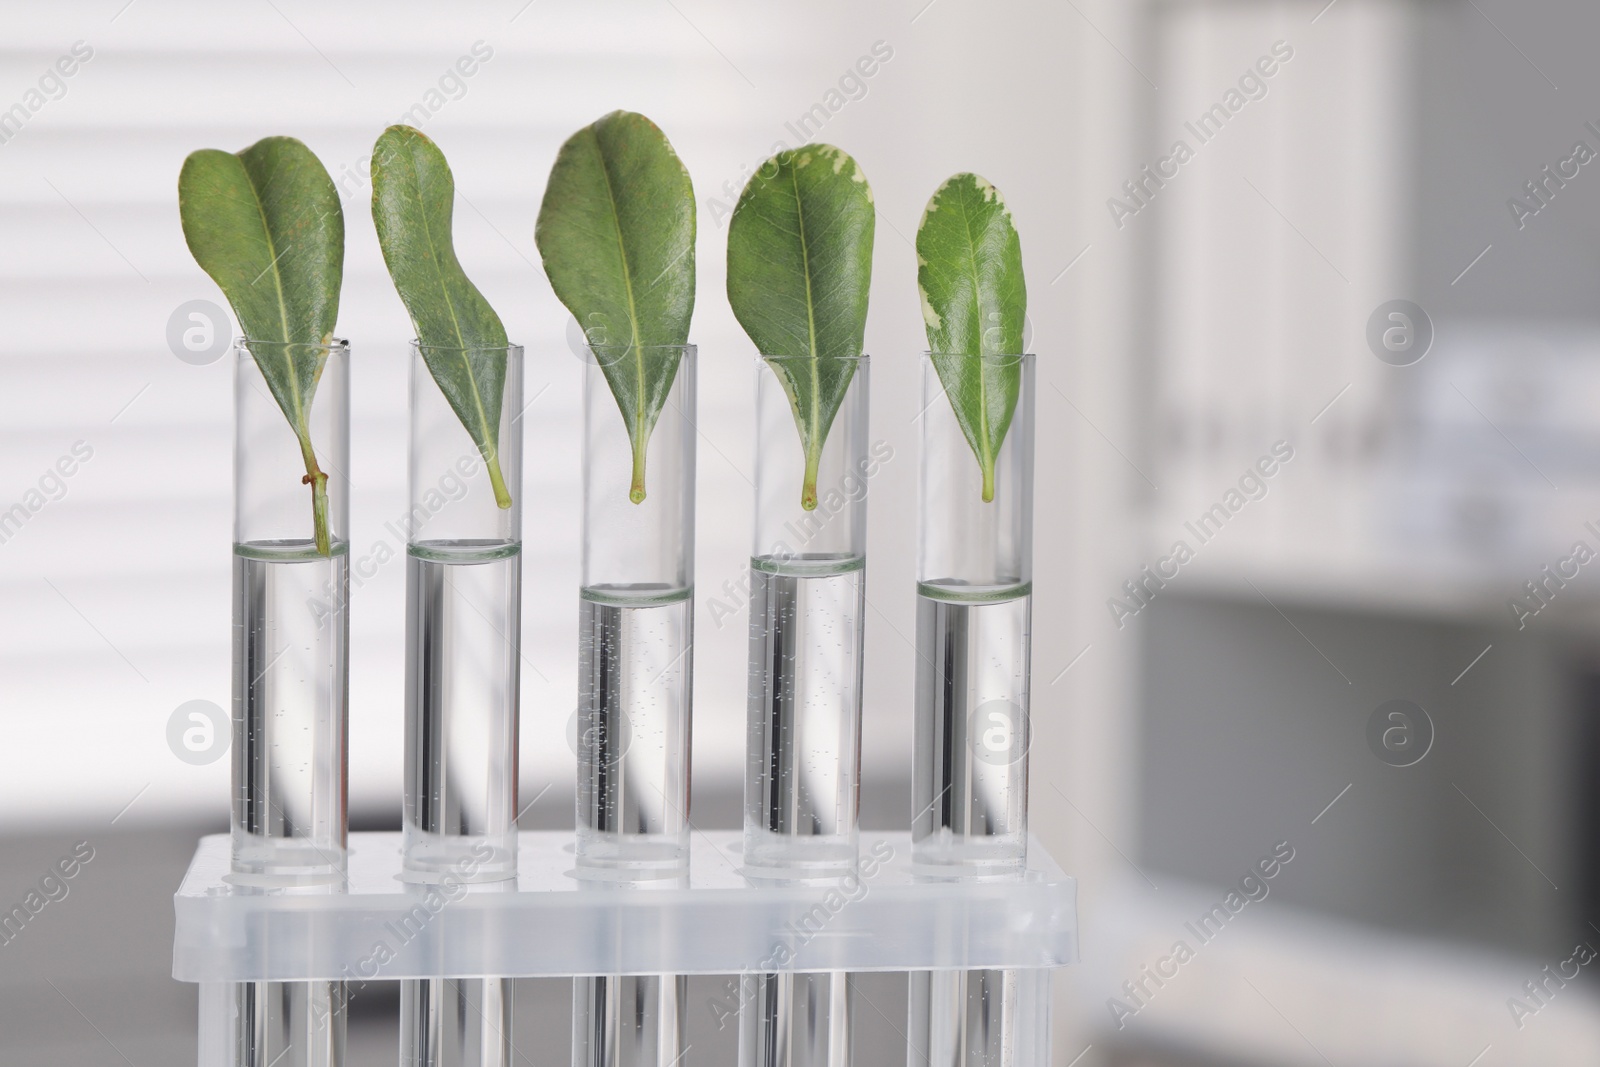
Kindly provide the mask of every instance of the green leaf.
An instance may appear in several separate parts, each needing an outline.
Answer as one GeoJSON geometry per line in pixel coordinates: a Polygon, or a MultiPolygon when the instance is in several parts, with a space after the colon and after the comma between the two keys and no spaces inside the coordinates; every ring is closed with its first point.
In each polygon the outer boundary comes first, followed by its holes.
{"type": "Polygon", "coordinates": [[[551,172],[536,226],[536,243],[554,291],[584,329],[589,342],[603,356],[599,361],[626,425],[634,455],[630,499],[636,504],[644,500],[646,447],[678,368],[679,354],[648,351],[659,346],[684,346],[694,305],[696,213],[690,176],[660,128],[643,115],[616,110],[574,134],[561,148],[551,172]]]}
{"type": "Polygon", "coordinates": [[[802,508],[815,509],[817,471],[826,438],[852,378],[863,346],[875,221],[872,193],[863,173],[852,157],[831,145],[810,145],[778,153],[764,164],[742,192],[729,224],[727,293],[735,315],[763,356],[795,357],[767,363],[778,376],[790,400],[805,456],[802,508]]]}
{"type": "Polygon", "coordinates": [[[919,226],[916,241],[919,289],[929,346],[937,373],[982,471],[982,500],[993,501],[996,458],[1011,424],[1020,390],[1026,298],[1019,239],[1009,212],[997,188],[977,175],[965,173],[952,176],[932,195],[919,226]]]}
{"type": "Polygon", "coordinates": [[[195,151],[185,160],[179,178],[179,206],[184,235],[195,260],[222,289],[247,340],[283,344],[284,348],[251,350],[266,382],[298,438],[312,491],[315,544],[322,555],[330,554],[326,474],[319,468],[310,437],[309,416],[337,319],[344,250],[344,224],[339,196],[323,165],[303,143],[290,137],[268,137],[235,154],[213,149],[195,151]]]}
{"type": "Polygon", "coordinates": [[[394,285],[409,313],[428,369],[483,457],[499,508],[513,504],[497,456],[508,341],[501,320],[463,271],[453,250],[452,223],[454,192],[453,176],[440,149],[412,126],[396,125],[386,129],[375,144],[371,166],[373,191],[372,210],[380,245],[394,285]]]}

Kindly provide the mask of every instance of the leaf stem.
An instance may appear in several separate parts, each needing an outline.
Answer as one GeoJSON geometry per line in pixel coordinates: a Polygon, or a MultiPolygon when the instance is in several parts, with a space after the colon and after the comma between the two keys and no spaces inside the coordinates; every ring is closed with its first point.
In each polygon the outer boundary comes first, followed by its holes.
{"type": "Polygon", "coordinates": [[[496,455],[491,454],[485,457],[487,470],[497,506],[503,510],[512,507],[512,500],[496,455]]]}
{"type": "Polygon", "coordinates": [[[629,497],[630,501],[635,504],[641,503],[646,499],[645,479],[646,456],[648,441],[644,433],[636,433],[633,443],[633,455],[632,476],[629,497]]]}
{"type": "Polygon", "coordinates": [[[982,470],[982,500],[986,503],[993,502],[995,491],[995,465],[992,457],[985,457],[985,461],[981,464],[982,470]]]}
{"type": "Polygon", "coordinates": [[[318,555],[331,556],[331,544],[328,513],[327,474],[320,469],[308,436],[299,437],[307,472],[302,481],[312,487],[313,499],[314,536],[318,555]]]}
{"type": "Polygon", "coordinates": [[[818,502],[816,485],[819,471],[821,447],[814,445],[807,453],[801,499],[801,505],[804,511],[812,511],[816,509],[818,502]]]}
{"type": "Polygon", "coordinates": [[[313,498],[314,532],[318,553],[323,556],[331,556],[331,546],[328,511],[328,496],[326,487],[327,475],[319,471],[312,482],[313,498]]]}

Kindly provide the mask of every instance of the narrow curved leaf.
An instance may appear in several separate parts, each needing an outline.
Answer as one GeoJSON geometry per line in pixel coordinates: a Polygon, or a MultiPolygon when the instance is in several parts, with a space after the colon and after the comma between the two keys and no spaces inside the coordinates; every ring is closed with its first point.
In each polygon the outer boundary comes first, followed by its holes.
{"type": "Polygon", "coordinates": [[[452,225],[454,197],[453,176],[441,150],[427,137],[413,127],[398,125],[387,128],[375,144],[371,165],[373,218],[384,258],[397,291],[410,314],[427,368],[483,457],[498,506],[507,509],[513,503],[503,477],[497,452],[506,368],[504,352],[508,344],[502,321],[462,270],[453,248],[452,225]]]}
{"type": "Polygon", "coordinates": [[[319,468],[310,437],[309,416],[337,318],[344,252],[344,219],[336,188],[319,160],[301,141],[288,137],[268,137],[237,153],[205,148],[188,156],[179,175],[179,209],[186,241],[197,262],[222,289],[247,340],[283,344],[281,349],[252,350],[265,381],[298,438],[313,494],[314,537],[319,553],[330,553],[325,473],[319,468]]]}
{"type": "Polygon", "coordinates": [[[735,315],[763,356],[796,357],[768,363],[789,396],[805,456],[802,508],[815,509],[817,471],[826,438],[852,378],[863,347],[875,222],[872,194],[863,172],[850,156],[831,145],[811,145],[778,153],[763,165],[742,192],[729,224],[727,293],[735,315]]]}
{"type": "Polygon", "coordinates": [[[996,459],[1012,421],[1021,385],[1021,358],[1023,346],[1026,295],[1019,240],[1009,212],[997,188],[977,175],[963,172],[947,180],[930,198],[916,236],[919,290],[931,356],[953,410],[982,470],[982,500],[993,501],[996,459]]]}
{"type": "Polygon", "coordinates": [[[574,134],[563,145],[552,168],[536,226],[536,242],[553,290],[583,327],[622,413],[634,455],[630,499],[639,504],[645,497],[645,458],[648,441],[678,368],[678,353],[659,351],[660,347],[686,344],[695,296],[694,250],[696,215],[691,178],[662,131],[644,115],[616,110],[574,134]]]}

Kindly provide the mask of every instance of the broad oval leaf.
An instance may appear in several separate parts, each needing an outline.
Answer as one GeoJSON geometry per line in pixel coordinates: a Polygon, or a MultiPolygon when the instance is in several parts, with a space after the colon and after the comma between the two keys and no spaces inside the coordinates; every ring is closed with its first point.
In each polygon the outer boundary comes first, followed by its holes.
{"type": "Polygon", "coordinates": [[[426,366],[483,457],[499,508],[510,508],[512,500],[502,474],[497,451],[506,368],[507,335],[500,318],[462,270],[453,248],[452,226],[454,197],[453,175],[440,149],[418,129],[398,124],[385,130],[375,145],[371,164],[373,217],[383,255],[394,285],[412,320],[426,366]]]}
{"type": "Polygon", "coordinates": [[[794,358],[768,362],[790,399],[806,460],[801,503],[806,511],[816,508],[816,476],[826,437],[846,393],[862,351],[870,281],[875,218],[871,189],[855,160],[832,145],[809,145],[779,153],[767,161],[744,188],[729,223],[727,294],[735,315],[762,355],[794,358]]]}
{"type": "Polygon", "coordinates": [[[931,357],[964,434],[982,470],[982,499],[993,501],[996,459],[1011,424],[1020,390],[1026,296],[1019,240],[1009,212],[997,188],[976,174],[962,173],[949,178],[931,197],[920,223],[916,239],[919,290],[931,357]]]}
{"type": "Polygon", "coordinates": [[[330,553],[325,472],[320,471],[310,439],[309,415],[337,318],[344,252],[344,222],[337,190],[319,159],[298,139],[278,136],[264,139],[237,153],[205,148],[188,156],[179,175],[179,208],[185,239],[197,262],[222,289],[247,340],[273,343],[252,352],[267,384],[299,440],[313,497],[314,537],[319,553],[330,553]]]}
{"type": "Polygon", "coordinates": [[[662,131],[644,115],[616,110],[574,134],[563,145],[552,168],[538,218],[535,237],[547,275],[556,294],[583,327],[589,344],[609,354],[600,363],[628,430],[634,455],[630,498],[637,504],[645,499],[645,458],[648,441],[678,368],[678,354],[660,352],[661,347],[686,345],[694,302],[696,213],[690,176],[662,131]]]}

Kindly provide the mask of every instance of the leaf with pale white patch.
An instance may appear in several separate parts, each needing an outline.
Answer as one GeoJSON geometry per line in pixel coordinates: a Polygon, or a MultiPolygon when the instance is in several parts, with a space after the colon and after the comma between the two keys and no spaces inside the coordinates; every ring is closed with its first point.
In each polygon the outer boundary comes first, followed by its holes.
{"type": "Polygon", "coordinates": [[[759,169],[740,196],[729,224],[727,293],[735,315],[762,355],[791,358],[767,363],[780,380],[791,404],[805,457],[801,506],[808,511],[817,506],[816,479],[826,438],[852,379],[862,350],[869,291],[875,219],[871,190],[856,161],[831,145],[810,145],[776,154],[759,169]]]}
{"type": "Polygon", "coordinates": [[[919,292],[931,357],[946,394],[982,472],[982,499],[993,501],[996,460],[1012,422],[1020,390],[1026,298],[1019,239],[1004,199],[993,185],[977,175],[962,172],[948,179],[931,197],[916,236],[919,292]]]}

